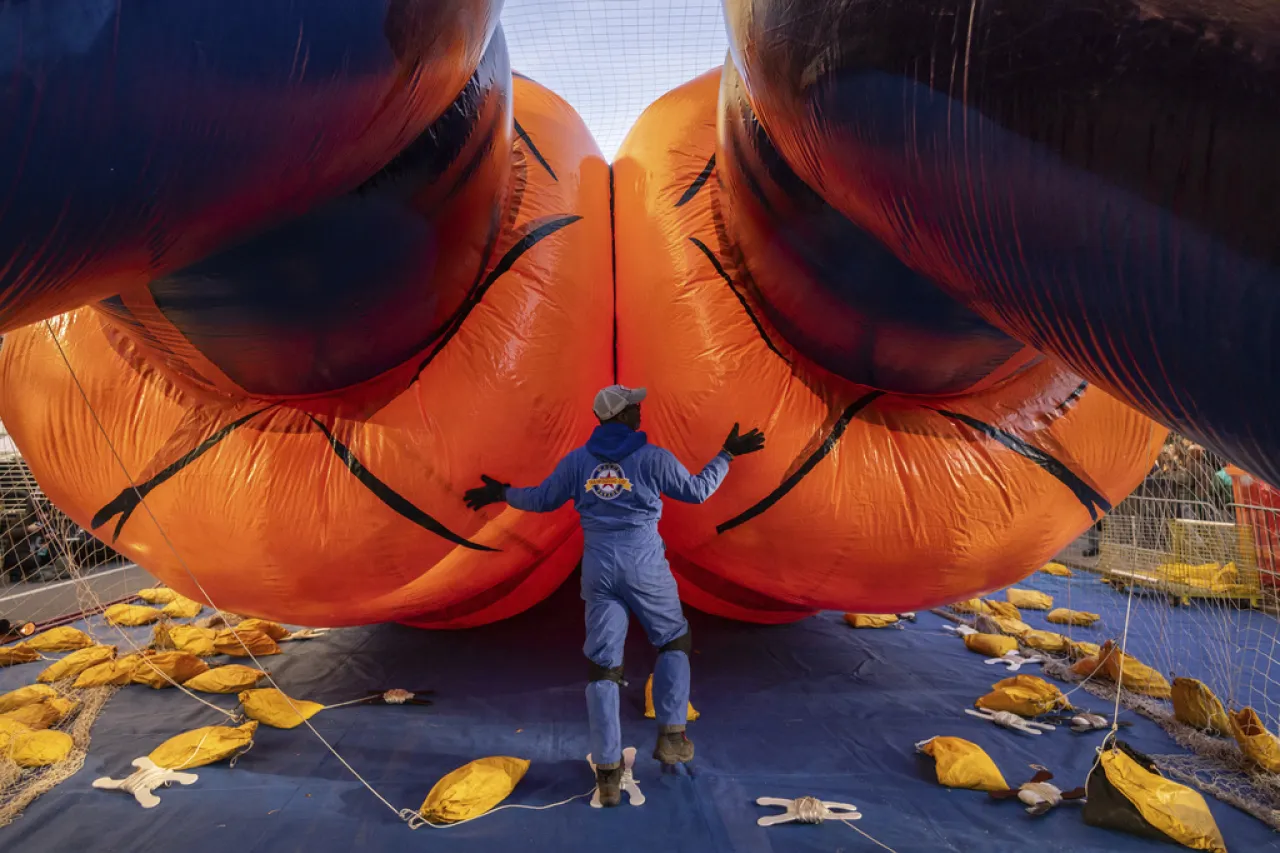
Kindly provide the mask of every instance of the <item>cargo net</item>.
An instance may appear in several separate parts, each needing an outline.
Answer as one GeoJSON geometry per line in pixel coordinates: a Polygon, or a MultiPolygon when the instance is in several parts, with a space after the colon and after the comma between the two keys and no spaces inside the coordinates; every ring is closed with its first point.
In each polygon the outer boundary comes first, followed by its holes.
{"type": "Polygon", "coordinates": [[[1074,684],[1073,706],[1108,715],[1114,707],[1155,720],[1171,738],[1169,753],[1152,756],[1166,774],[1246,811],[1280,831],[1280,681],[1280,625],[1277,593],[1280,583],[1280,493],[1183,436],[1170,435],[1145,482],[1046,567],[1009,590],[938,611],[953,620],[1018,638],[1022,653],[1042,656],[1044,674],[1074,684]],[[1191,691],[1198,690],[1196,681],[1221,701],[1223,712],[1208,729],[1188,711],[1191,691]],[[1007,610],[1022,589],[1047,594],[1049,610],[1007,610]],[[1126,671],[1097,664],[1110,639],[1126,671]],[[1063,624],[1059,608],[1069,610],[1093,625],[1063,624]],[[1096,696],[1095,708],[1081,692],[1096,696]]]}

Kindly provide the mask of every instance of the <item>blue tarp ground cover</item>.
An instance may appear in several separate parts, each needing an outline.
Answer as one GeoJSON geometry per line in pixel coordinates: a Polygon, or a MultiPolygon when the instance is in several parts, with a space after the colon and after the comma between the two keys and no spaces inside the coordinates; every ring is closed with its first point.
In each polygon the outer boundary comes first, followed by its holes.
{"type": "MultiPolygon", "coordinates": [[[[1037,738],[1010,733],[962,714],[1006,672],[988,664],[941,629],[945,621],[927,612],[905,629],[853,631],[833,612],[782,628],[743,625],[690,613],[695,645],[693,703],[704,717],[690,728],[698,750],[694,776],[661,774],[651,758],[654,726],[643,718],[643,685],[655,657],[636,626],[627,649],[623,741],[639,747],[637,777],[649,801],[641,808],[591,809],[585,799],[547,811],[507,810],[455,828],[411,832],[306,729],[261,731],[255,745],[236,765],[199,768],[195,786],[160,790],[161,806],[145,812],[128,795],[92,790],[93,778],[128,774],[130,762],[181,730],[220,722],[219,715],[175,690],[125,687],[109,703],[95,726],[87,764],[75,777],[35,802],[15,824],[0,831],[0,850],[125,851],[182,849],[183,853],[345,853],[356,850],[519,850],[523,853],[853,851],[880,849],[844,825],[756,827],[756,796],[812,796],[856,804],[865,816],[855,825],[897,851],[1158,851],[1171,846],[1087,827],[1074,804],[1033,819],[1018,804],[937,786],[930,761],[915,753],[914,743],[938,734],[965,737],[985,747],[1013,785],[1031,776],[1031,763],[1049,766],[1065,789],[1083,783],[1101,735],[1077,736],[1064,729],[1037,738]]],[[[312,723],[339,753],[397,808],[417,808],[439,777],[477,756],[505,754],[530,758],[533,765],[508,802],[541,805],[591,790],[587,763],[581,607],[573,579],[548,601],[518,618],[469,632],[429,633],[389,625],[339,631],[263,660],[285,691],[295,697],[333,704],[392,687],[436,690],[435,707],[351,707],[321,712],[312,723]]],[[[1098,642],[1122,630],[1125,597],[1087,578],[1062,580],[1039,576],[1021,585],[1046,590],[1071,606],[1105,614],[1100,627],[1072,632],[1098,642]]],[[[1178,652],[1180,663],[1212,669],[1229,649],[1211,648],[1223,632],[1204,623],[1222,614],[1170,608],[1159,600],[1134,600],[1134,622],[1149,626],[1169,619],[1203,641],[1178,652]]],[[[1280,837],[1245,814],[1209,801],[1231,851],[1280,850],[1280,837]]],[[[1134,718],[1124,738],[1151,754],[1177,750],[1154,724],[1134,718]]],[[[32,681],[40,663],[0,671],[0,692],[32,681]]],[[[1130,632],[1139,658],[1159,636],[1150,627],[1130,632]]],[[[1081,692],[1072,697],[1091,710],[1106,711],[1104,702],[1081,692]]],[[[1043,614],[1025,613],[1028,622],[1044,628],[1043,614]]],[[[207,697],[231,709],[235,697],[207,697]]],[[[127,632],[144,643],[149,629],[127,632]]],[[[115,630],[93,626],[100,638],[115,630]]]]}

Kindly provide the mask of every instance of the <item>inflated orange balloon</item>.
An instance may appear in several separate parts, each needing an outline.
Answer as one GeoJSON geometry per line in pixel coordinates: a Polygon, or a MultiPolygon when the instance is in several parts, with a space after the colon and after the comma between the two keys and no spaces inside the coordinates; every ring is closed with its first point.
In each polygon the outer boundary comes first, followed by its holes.
{"type": "MultiPolygon", "coordinates": [[[[721,78],[717,70],[673,91],[646,110],[626,140],[614,165],[619,381],[650,388],[644,421],[651,438],[694,467],[715,454],[734,423],[762,428],[769,440],[763,452],[735,460],[721,489],[704,505],[669,504],[664,512],[663,529],[686,602],[722,615],[762,622],[786,622],[824,608],[890,613],[933,606],[1006,586],[1035,570],[1131,491],[1148,472],[1167,431],[1055,363],[1010,344],[994,361],[967,346],[963,334],[933,355],[943,361],[953,351],[964,372],[933,371],[925,378],[964,376],[961,393],[898,394],[835,374],[780,334],[758,296],[784,291],[787,281],[761,281],[775,266],[748,266],[771,248],[736,244],[733,238],[770,239],[757,223],[743,228],[729,188],[752,183],[749,175],[723,173],[745,157],[741,149],[724,154],[730,110],[720,111],[720,151],[717,147],[717,107],[721,78]]],[[[785,313],[804,322],[803,310],[823,311],[820,299],[807,306],[801,294],[785,313]]],[[[747,190],[765,200],[771,191],[757,184],[747,190]]],[[[933,370],[927,359],[914,358],[912,369],[933,370]]]]}
{"type": "MultiPolygon", "coordinates": [[[[397,620],[427,627],[467,627],[514,615],[542,599],[569,575],[582,549],[572,508],[541,517],[503,508],[473,514],[461,499],[483,472],[498,471],[519,482],[536,482],[592,429],[591,395],[612,379],[613,313],[608,167],[582,121],[564,101],[532,81],[513,82],[514,122],[481,155],[507,157],[508,182],[490,256],[443,333],[411,360],[402,391],[367,415],[348,418],[287,400],[194,392],[189,378],[157,365],[154,343],[140,344],[91,307],[7,335],[0,351],[0,415],[50,499],[73,518],[184,595],[211,600],[230,611],[298,624],[347,625],[397,620]]],[[[438,268],[424,269],[417,288],[429,294],[438,268]]],[[[374,345],[354,340],[351,346],[368,353],[374,345]]]]}

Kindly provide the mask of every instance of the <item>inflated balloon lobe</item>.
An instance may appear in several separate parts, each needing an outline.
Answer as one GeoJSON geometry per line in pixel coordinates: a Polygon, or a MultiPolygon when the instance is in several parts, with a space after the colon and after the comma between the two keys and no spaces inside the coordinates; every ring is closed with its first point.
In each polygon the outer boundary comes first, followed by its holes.
{"type": "MultiPolygon", "coordinates": [[[[177,371],[184,379],[217,373],[226,380],[209,380],[219,391],[263,398],[303,397],[324,394],[371,380],[407,363],[445,332],[482,276],[507,209],[512,137],[511,76],[505,43],[499,30],[481,64],[452,105],[408,147],[355,190],[308,213],[150,283],[147,295],[104,303],[101,309],[147,345],[145,326],[158,338],[176,342],[167,348],[181,358],[185,351],[190,368],[177,371]]],[[[389,394],[404,389],[402,377],[388,384],[389,394]]]]}
{"type": "Polygon", "coordinates": [[[1207,5],[1173,0],[1080,2],[845,2],[802,4],[773,0],[729,0],[727,12],[733,60],[743,75],[751,104],[782,158],[829,203],[907,264],[1011,336],[1057,358],[1155,417],[1203,440],[1265,479],[1280,481],[1280,353],[1271,343],[1271,331],[1280,321],[1280,159],[1280,13],[1268,5],[1230,2],[1207,5]]]}

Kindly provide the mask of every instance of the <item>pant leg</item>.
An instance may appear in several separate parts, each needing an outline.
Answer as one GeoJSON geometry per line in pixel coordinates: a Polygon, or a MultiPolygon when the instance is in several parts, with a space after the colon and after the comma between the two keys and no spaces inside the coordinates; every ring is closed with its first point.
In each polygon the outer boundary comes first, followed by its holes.
{"type": "MultiPolygon", "coordinates": [[[[659,539],[656,551],[634,554],[637,561],[626,573],[624,594],[628,607],[635,613],[651,643],[659,649],[688,632],[688,627],[678,595],[677,585],[665,558],[665,551],[659,539]]],[[[655,716],[660,727],[665,731],[681,730],[686,726],[690,687],[690,664],[686,652],[670,649],[659,654],[653,677],[653,693],[655,716]]]]}
{"type": "Polygon", "coordinates": [[[590,575],[585,558],[582,593],[585,603],[586,640],[583,652],[592,664],[593,676],[585,688],[590,730],[590,743],[593,761],[598,765],[610,765],[621,761],[620,695],[618,682],[601,678],[601,670],[621,668],[629,616],[625,604],[613,592],[609,583],[599,576],[599,566],[593,566],[590,575]]]}

